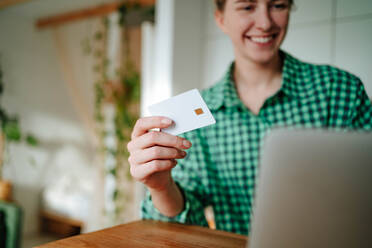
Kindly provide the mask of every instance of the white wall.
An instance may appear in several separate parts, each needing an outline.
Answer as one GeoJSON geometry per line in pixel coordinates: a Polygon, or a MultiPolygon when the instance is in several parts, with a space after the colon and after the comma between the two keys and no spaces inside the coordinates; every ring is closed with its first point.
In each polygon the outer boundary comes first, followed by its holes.
{"type": "MultiPolygon", "coordinates": [[[[372,26],[372,0],[295,0],[296,7],[291,14],[291,21],[287,37],[283,44],[282,48],[297,57],[303,60],[315,63],[325,63],[334,65],[351,72],[361,78],[365,85],[368,95],[372,97],[372,26]]],[[[202,61],[201,88],[207,87],[213,84],[225,73],[227,66],[233,59],[233,52],[230,40],[216,27],[213,17],[214,4],[212,0],[203,1],[206,10],[205,13],[203,38],[204,48],[201,60],[202,61]]]]}
{"type": "Polygon", "coordinates": [[[202,64],[201,83],[202,81],[201,87],[206,88],[212,85],[224,75],[229,65],[234,58],[233,49],[230,39],[216,26],[214,19],[214,0],[208,0],[204,1],[205,7],[204,19],[203,46],[203,52],[201,55],[202,64]]]}
{"type": "Polygon", "coordinates": [[[173,63],[173,75],[172,80],[173,84],[172,91],[173,95],[178,94],[193,88],[197,88],[200,84],[200,76],[202,69],[202,62],[200,59],[200,55],[202,54],[204,25],[203,26],[205,8],[204,10],[204,0],[176,0],[174,3],[174,28],[173,63]]]}
{"type": "MultiPolygon", "coordinates": [[[[14,183],[14,197],[16,202],[21,205],[24,211],[24,223],[23,230],[26,235],[32,235],[38,231],[38,221],[41,191],[45,186],[52,185],[65,174],[72,174],[71,188],[77,182],[90,178],[90,180],[95,177],[92,160],[94,152],[86,131],[74,107],[61,73],[52,36],[51,31],[37,31],[34,27],[34,18],[20,15],[11,9],[0,11],[0,44],[1,64],[3,69],[5,86],[5,92],[1,103],[8,112],[19,116],[22,130],[34,133],[41,142],[40,146],[36,148],[30,148],[24,145],[12,145],[10,151],[10,162],[5,166],[4,176],[14,183]],[[29,164],[30,157],[35,159],[35,165],[29,164]]],[[[70,35],[64,37],[67,45],[72,43],[79,44],[86,33],[86,25],[83,24],[67,28],[70,35]]],[[[82,49],[78,45],[76,50],[71,50],[71,58],[76,63],[79,69],[76,77],[79,82],[83,75],[91,70],[90,66],[79,65],[78,54],[82,49]]],[[[91,99],[93,90],[89,86],[92,82],[83,81],[81,85],[83,95],[91,99]]]]}
{"type": "MultiPolygon", "coordinates": [[[[206,7],[205,0],[157,0],[156,5],[156,18],[154,32],[154,56],[149,54],[149,58],[152,57],[153,73],[149,69],[143,68],[142,74],[145,83],[143,92],[151,92],[151,96],[147,96],[147,99],[143,101],[142,110],[146,114],[146,107],[156,102],[167,98],[172,95],[176,95],[183,92],[194,88],[198,88],[202,85],[200,76],[203,70],[202,59],[204,44],[205,19],[206,7]],[[153,74],[153,79],[149,78],[149,74],[153,74]]],[[[149,43],[145,38],[142,43],[149,43]]],[[[148,52],[144,51],[145,55],[148,52]]],[[[145,64],[149,62],[144,61],[145,64]]]]}
{"type": "MultiPolygon", "coordinates": [[[[156,17],[154,55],[153,62],[154,70],[153,74],[154,80],[146,86],[149,92],[153,92],[151,98],[155,100],[165,99],[171,95],[175,95],[190,89],[195,88],[201,85],[200,77],[202,66],[201,56],[203,47],[204,18],[205,10],[204,11],[205,4],[203,0],[157,0],[156,17]]],[[[149,100],[146,104],[156,103],[156,101],[149,100]]],[[[148,76],[145,70],[143,77],[148,76]]]]}

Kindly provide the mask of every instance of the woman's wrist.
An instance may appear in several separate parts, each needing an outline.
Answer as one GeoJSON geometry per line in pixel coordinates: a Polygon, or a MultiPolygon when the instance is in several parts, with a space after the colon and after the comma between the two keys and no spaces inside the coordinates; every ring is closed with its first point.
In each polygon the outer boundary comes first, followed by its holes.
{"type": "Polygon", "coordinates": [[[161,190],[155,189],[149,189],[152,199],[154,206],[164,215],[169,217],[173,217],[177,215],[184,210],[184,199],[181,191],[177,185],[172,179],[169,184],[165,188],[161,190]]]}
{"type": "Polygon", "coordinates": [[[178,187],[177,186],[172,178],[170,178],[169,181],[164,187],[160,188],[150,188],[148,187],[149,192],[150,190],[151,195],[156,194],[168,194],[174,190],[174,187],[178,187]]]}

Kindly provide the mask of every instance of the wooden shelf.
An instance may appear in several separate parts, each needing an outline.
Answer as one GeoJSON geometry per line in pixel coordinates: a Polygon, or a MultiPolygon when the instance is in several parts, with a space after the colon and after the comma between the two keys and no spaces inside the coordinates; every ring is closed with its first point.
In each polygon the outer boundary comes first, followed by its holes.
{"type": "Polygon", "coordinates": [[[40,214],[40,230],[42,233],[46,233],[55,235],[59,237],[67,237],[80,234],[83,227],[83,222],[79,220],[77,220],[67,217],[46,211],[42,211],[40,214]]]}
{"type": "MultiPolygon", "coordinates": [[[[117,10],[123,3],[123,1],[109,3],[94,7],[78,10],[66,13],[62,13],[57,15],[43,18],[37,20],[36,25],[39,29],[49,27],[58,26],[66,23],[94,17],[105,16],[117,10]]],[[[138,0],[135,2],[139,4],[143,7],[154,6],[156,0],[138,0]]],[[[127,0],[126,2],[131,2],[127,0]]]]}

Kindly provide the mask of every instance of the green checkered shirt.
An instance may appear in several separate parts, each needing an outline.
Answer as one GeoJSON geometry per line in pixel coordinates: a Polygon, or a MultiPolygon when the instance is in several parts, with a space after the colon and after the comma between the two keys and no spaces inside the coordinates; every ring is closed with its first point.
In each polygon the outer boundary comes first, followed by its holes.
{"type": "Polygon", "coordinates": [[[281,52],[284,58],[282,87],[275,95],[266,100],[258,115],[254,115],[240,100],[237,94],[232,77],[234,63],[229,69],[224,78],[214,86],[202,92],[203,97],[216,120],[216,124],[186,133],[183,136],[192,142],[193,146],[189,149],[187,157],[179,162],[172,172],[173,177],[185,196],[185,208],[179,215],[173,218],[165,217],[154,207],[148,193],[142,204],[142,217],[146,219],[154,219],[206,226],[207,224],[204,214],[204,208],[212,205],[217,229],[243,234],[249,234],[253,196],[260,152],[265,134],[274,127],[324,127],[340,129],[357,129],[372,130],[372,105],[360,80],[351,74],[327,65],[315,65],[302,62],[286,53],[281,52]]]}

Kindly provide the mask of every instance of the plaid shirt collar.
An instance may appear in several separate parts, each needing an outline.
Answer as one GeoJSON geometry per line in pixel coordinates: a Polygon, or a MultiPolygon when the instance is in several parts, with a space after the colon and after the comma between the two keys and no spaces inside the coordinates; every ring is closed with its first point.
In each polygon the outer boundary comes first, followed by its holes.
{"type": "MultiPolygon", "coordinates": [[[[279,92],[282,92],[286,95],[291,98],[301,98],[303,99],[312,96],[311,84],[305,84],[310,79],[304,76],[303,72],[308,71],[304,68],[307,64],[302,62],[283,51],[279,51],[284,59],[284,62],[282,76],[282,86],[279,92]]],[[[216,110],[223,106],[227,108],[238,106],[243,107],[243,104],[238,96],[234,83],[233,76],[234,63],[233,61],[224,76],[214,87],[214,91],[213,98],[209,98],[205,99],[210,109],[216,110]]]]}

